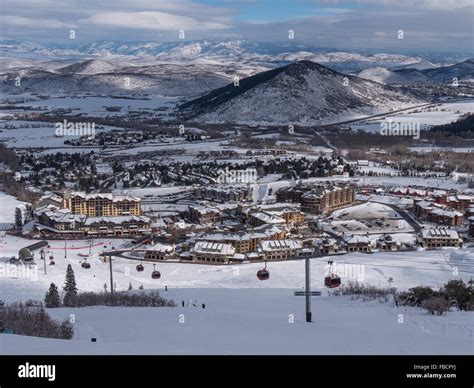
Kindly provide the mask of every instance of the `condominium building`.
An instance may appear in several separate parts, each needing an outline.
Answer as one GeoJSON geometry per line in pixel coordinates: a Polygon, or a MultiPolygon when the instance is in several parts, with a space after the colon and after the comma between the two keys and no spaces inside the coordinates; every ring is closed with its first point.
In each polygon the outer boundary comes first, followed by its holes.
{"type": "Polygon", "coordinates": [[[82,214],[73,214],[69,208],[60,209],[53,205],[48,205],[35,210],[36,229],[40,231],[43,235],[56,236],[70,236],[79,234],[85,236],[108,237],[130,237],[148,233],[150,232],[150,218],[143,216],[135,216],[131,215],[125,216],[110,216],[92,217],[82,214]]]}
{"type": "Polygon", "coordinates": [[[188,216],[190,221],[201,224],[210,224],[215,222],[218,218],[220,214],[219,209],[213,207],[198,205],[190,205],[188,208],[188,216]]]}
{"type": "Polygon", "coordinates": [[[137,197],[128,195],[115,195],[111,193],[99,193],[89,194],[84,192],[72,191],[73,192],[66,191],[63,196],[63,207],[69,209],[74,214],[83,214],[91,217],[110,216],[121,216],[132,215],[137,216],[141,215],[141,210],[140,205],[141,199],[137,197]]]}
{"type": "Polygon", "coordinates": [[[200,199],[217,202],[223,203],[236,202],[250,202],[253,198],[253,188],[248,185],[222,185],[218,186],[201,186],[195,189],[195,192],[194,192],[196,199],[200,199]]]}
{"type": "Polygon", "coordinates": [[[355,190],[349,185],[341,185],[328,184],[322,185],[299,185],[280,189],[276,194],[277,201],[282,202],[297,202],[301,204],[301,209],[302,211],[314,214],[318,214],[335,210],[342,207],[349,206],[355,201],[355,190]]]}
{"type": "Polygon", "coordinates": [[[424,200],[426,201],[421,201],[415,202],[414,211],[417,217],[423,220],[440,224],[451,226],[460,226],[464,222],[464,218],[463,213],[456,210],[449,209],[446,205],[442,205],[434,202],[424,200]]]}

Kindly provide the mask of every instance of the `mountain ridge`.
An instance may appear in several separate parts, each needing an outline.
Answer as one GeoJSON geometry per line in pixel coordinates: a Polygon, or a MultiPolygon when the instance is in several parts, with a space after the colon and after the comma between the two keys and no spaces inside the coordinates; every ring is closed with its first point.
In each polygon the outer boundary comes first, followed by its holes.
{"type": "Polygon", "coordinates": [[[373,113],[383,107],[387,110],[418,101],[417,97],[407,92],[353,76],[343,74],[311,61],[300,61],[239,80],[238,86],[231,84],[221,87],[193,100],[186,102],[179,107],[179,114],[186,120],[196,120],[200,121],[246,123],[261,121],[269,123],[320,124],[342,116],[373,113]]]}

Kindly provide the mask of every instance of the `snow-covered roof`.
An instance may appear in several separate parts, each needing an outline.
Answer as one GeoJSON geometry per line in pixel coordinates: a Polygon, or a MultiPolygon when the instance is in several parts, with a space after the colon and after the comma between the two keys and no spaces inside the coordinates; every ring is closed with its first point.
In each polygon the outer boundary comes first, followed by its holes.
{"type": "Polygon", "coordinates": [[[421,201],[416,203],[417,206],[422,208],[424,209],[428,209],[432,207],[433,205],[433,203],[429,201],[421,201]]]}
{"type": "Polygon", "coordinates": [[[70,194],[71,198],[76,197],[80,197],[87,201],[88,200],[100,198],[101,199],[108,199],[115,202],[126,201],[140,202],[142,200],[138,197],[129,195],[115,195],[112,193],[88,193],[81,191],[72,191],[70,194]]]}
{"type": "Polygon", "coordinates": [[[257,213],[252,213],[251,216],[258,219],[263,222],[269,224],[280,224],[285,223],[284,219],[275,215],[272,215],[265,212],[255,212],[257,213]]]}
{"type": "Polygon", "coordinates": [[[264,224],[264,225],[257,227],[249,229],[246,231],[232,232],[234,233],[226,232],[216,232],[206,233],[196,236],[195,240],[222,241],[243,241],[260,238],[261,239],[267,238],[282,232],[282,230],[276,226],[272,225],[264,224]]]}
{"type": "Polygon", "coordinates": [[[150,221],[150,218],[145,216],[103,216],[99,217],[88,217],[85,223],[85,225],[90,225],[96,223],[100,223],[102,222],[120,224],[126,222],[137,222],[141,221],[147,223],[150,221]]]}
{"type": "Polygon", "coordinates": [[[63,198],[58,195],[54,193],[48,193],[44,195],[38,200],[40,202],[44,200],[49,199],[56,202],[61,203],[63,202],[63,198]]]}
{"type": "Polygon", "coordinates": [[[204,206],[202,205],[190,205],[189,207],[190,211],[191,209],[197,212],[202,215],[207,214],[215,213],[219,213],[219,211],[217,208],[204,206]]]}
{"type": "Polygon", "coordinates": [[[426,229],[422,231],[422,235],[424,239],[440,238],[459,239],[459,235],[458,235],[457,231],[449,229],[441,228],[435,228],[431,229],[426,229]]]}
{"type": "Polygon", "coordinates": [[[77,214],[72,214],[69,209],[60,209],[53,205],[49,205],[42,208],[37,209],[36,215],[45,215],[50,219],[56,222],[72,223],[75,222],[83,222],[87,219],[87,215],[77,214]]]}
{"type": "Polygon", "coordinates": [[[367,236],[359,235],[347,235],[349,236],[345,236],[343,239],[346,244],[370,244],[370,241],[368,237],[367,236]]]}
{"type": "Polygon", "coordinates": [[[464,215],[460,212],[452,210],[447,210],[439,208],[433,208],[432,213],[437,215],[442,216],[454,218],[455,216],[460,217],[464,215]]]}
{"type": "Polygon", "coordinates": [[[216,255],[233,256],[235,253],[235,248],[231,244],[212,242],[214,241],[199,241],[193,246],[192,252],[197,253],[203,253],[207,254],[211,253],[216,255]]]}
{"type": "Polygon", "coordinates": [[[163,253],[171,253],[176,249],[171,245],[169,245],[158,243],[148,248],[147,251],[151,251],[163,253]]]}
{"type": "Polygon", "coordinates": [[[284,250],[298,250],[302,248],[302,245],[300,241],[294,240],[267,240],[260,242],[261,251],[265,252],[268,252],[284,250]]]}

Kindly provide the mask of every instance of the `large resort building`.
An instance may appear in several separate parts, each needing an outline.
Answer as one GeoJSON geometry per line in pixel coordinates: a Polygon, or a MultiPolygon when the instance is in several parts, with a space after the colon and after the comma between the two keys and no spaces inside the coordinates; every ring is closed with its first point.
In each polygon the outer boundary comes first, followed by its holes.
{"type": "Polygon", "coordinates": [[[116,196],[110,193],[104,194],[87,194],[83,192],[65,192],[63,199],[63,209],[50,203],[39,207],[35,211],[36,229],[43,235],[51,237],[57,236],[62,238],[84,236],[107,237],[133,237],[150,232],[150,218],[141,215],[140,198],[126,195],[116,196]]]}
{"type": "Polygon", "coordinates": [[[295,186],[283,188],[276,193],[276,198],[278,202],[295,202],[300,203],[302,212],[317,214],[333,211],[342,207],[349,206],[355,201],[355,193],[354,188],[349,185],[335,185],[331,184],[323,185],[305,185],[299,184],[295,186]]]}
{"type": "Polygon", "coordinates": [[[106,193],[88,194],[84,192],[72,191],[74,192],[64,192],[63,207],[69,209],[72,214],[81,214],[92,217],[109,216],[125,216],[132,215],[137,216],[141,215],[140,198],[128,195],[121,195],[117,196],[111,193],[106,193]]]}

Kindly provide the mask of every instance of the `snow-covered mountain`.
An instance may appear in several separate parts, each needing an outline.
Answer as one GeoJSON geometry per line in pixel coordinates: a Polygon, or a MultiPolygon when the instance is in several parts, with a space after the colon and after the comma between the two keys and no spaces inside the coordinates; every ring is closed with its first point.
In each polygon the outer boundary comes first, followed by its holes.
{"type": "Polygon", "coordinates": [[[419,69],[435,67],[433,63],[421,58],[397,54],[346,52],[334,49],[323,48],[296,42],[255,42],[243,40],[211,41],[207,40],[166,42],[126,42],[103,41],[74,46],[43,46],[26,42],[0,39],[0,57],[20,59],[36,59],[42,61],[48,60],[83,59],[120,60],[125,56],[130,61],[150,60],[185,63],[195,62],[204,63],[213,63],[217,62],[223,64],[244,63],[272,68],[284,65],[299,60],[310,60],[324,65],[338,71],[349,73],[372,67],[381,66],[389,68],[401,68],[407,66],[419,69]]]}
{"type": "Polygon", "coordinates": [[[422,70],[422,73],[427,76],[430,80],[439,82],[448,83],[453,82],[453,79],[456,78],[460,81],[467,81],[474,82],[474,59],[470,59],[465,61],[451,66],[441,67],[430,69],[422,70]]]}
{"type": "Polygon", "coordinates": [[[456,76],[461,81],[473,78],[472,60],[442,68],[422,58],[396,54],[375,54],[344,52],[318,48],[295,42],[279,42],[265,43],[240,40],[224,41],[133,42],[129,43],[106,41],[74,46],[46,46],[20,41],[0,39],[0,78],[4,92],[19,92],[13,81],[21,75],[23,91],[45,93],[57,92],[64,93],[90,92],[95,93],[126,93],[131,92],[172,96],[195,97],[225,85],[235,77],[243,78],[300,61],[316,62],[338,72],[356,75],[366,79],[388,84],[408,83],[420,81],[449,82],[456,76]]]}
{"type": "Polygon", "coordinates": [[[230,84],[182,105],[180,111],[184,118],[191,120],[220,123],[226,122],[239,123],[252,123],[295,124],[307,125],[331,123],[366,115],[385,112],[420,102],[417,98],[400,89],[396,89],[356,77],[345,75],[313,62],[305,60],[296,62],[286,66],[261,73],[239,81],[239,85],[230,84]]]}
{"type": "Polygon", "coordinates": [[[373,67],[375,68],[365,69],[355,74],[361,78],[385,84],[402,84],[416,82],[424,82],[429,81],[429,78],[423,74],[420,70],[414,69],[392,70],[382,67],[373,67]]]}
{"type": "Polygon", "coordinates": [[[63,75],[72,74],[82,74],[86,75],[106,73],[111,73],[115,71],[117,67],[111,63],[105,61],[99,60],[91,60],[93,59],[79,62],[57,69],[58,73],[63,75]]]}
{"type": "Polygon", "coordinates": [[[105,61],[93,60],[89,60],[54,69],[45,70],[29,68],[19,71],[8,71],[0,75],[2,91],[16,93],[20,91],[34,93],[54,94],[59,93],[100,93],[104,94],[125,93],[156,94],[164,96],[196,96],[222,86],[229,82],[231,77],[223,72],[217,71],[215,67],[200,65],[161,64],[146,66],[118,66],[105,61]],[[20,90],[15,84],[16,76],[21,76],[21,85],[20,90]]]}
{"type": "Polygon", "coordinates": [[[358,77],[386,84],[397,84],[419,82],[431,82],[452,83],[455,78],[460,82],[474,82],[474,58],[460,63],[450,66],[422,69],[411,68],[393,69],[389,69],[382,67],[376,67],[362,70],[356,74],[358,77]]]}

